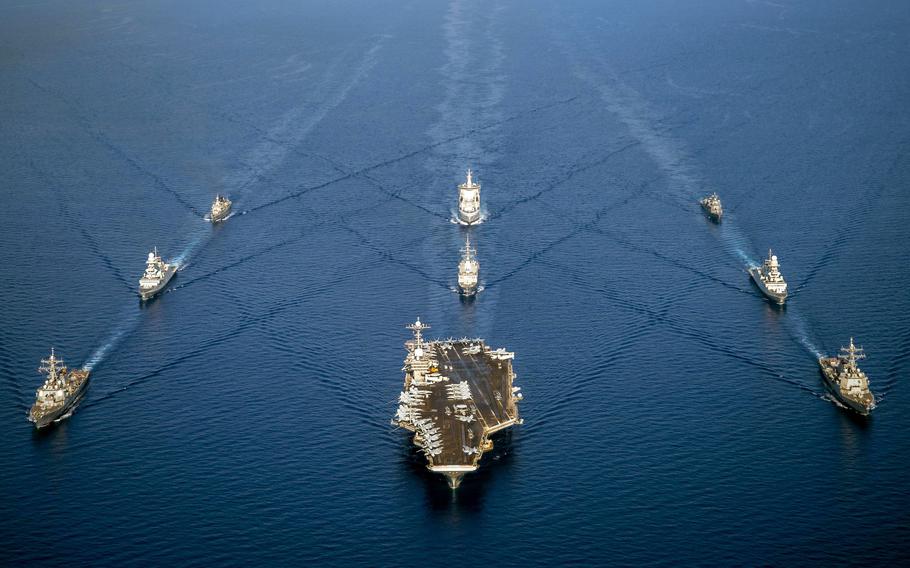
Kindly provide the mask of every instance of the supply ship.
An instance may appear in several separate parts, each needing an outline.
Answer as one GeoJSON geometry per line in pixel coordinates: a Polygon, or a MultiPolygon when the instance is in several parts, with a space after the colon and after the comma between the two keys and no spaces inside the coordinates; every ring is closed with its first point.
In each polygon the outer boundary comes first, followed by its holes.
{"type": "Polygon", "coordinates": [[[168,283],[176,273],[178,265],[165,263],[158,253],[157,248],[148,254],[146,269],[139,282],[139,294],[142,300],[147,300],[153,297],[166,287],[168,283]]]}
{"type": "Polygon", "coordinates": [[[715,193],[712,194],[700,200],[700,203],[708,214],[710,218],[716,222],[720,222],[723,212],[722,205],[718,195],[715,193]]]}
{"type": "Polygon", "coordinates": [[[218,194],[215,199],[211,207],[210,214],[210,220],[213,224],[225,220],[229,215],[231,211],[232,203],[227,197],[218,194]]]}
{"type": "Polygon", "coordinates": [[[35,401],[29,412],[28,419],[35,424],[36,428],[40,429],[65,416],[78,402],[87,387],[90,372],[84,369],[76,370],[71,370],[66,367],[62,359],[56,359],[53,347],[49,358],[41,361],[42,365],[38,369],[40,373],[48,375],[45,381],[37,391],[35,401]]]}
{"type": "Polygon", "coordinates": [[[481,222],[480,197],[480,190],[481,186],[472,179],[472,171],[469,169],[466,174],[466,182],[458,186],[459,192],[458,215],[457,219],[460,224],[467,225],[471,225],[481,222]]]}
{"type": "Polygon", "coordinates": [[[466,245],[462,252],[462,256],[458,266],[458,285],[461,294],[466,297],[472,297],[478,292],[479,267],[479,263],[476,257],[476,249],[472,249],[469,235],[466,240],[466,245]]]}
{"type": "Polygon", "coordinates": [[[763,263],[761,267],[750,267],[749,272],[753,280],[765,296],[778,304],[783,305],[787,297],[787,284],[779,270],[779,264],[777,256],[773,255],[769,248],[769,254],[767,259],[763,263]]]}
{"type": "Polygon", "coordinates": [[[404,363],[404,387],[399,397],[399,406],[392,423],[415,433],[412,441],[423,451],[430,471],[444,475],[452,489],[458,488],[465,474],[477,470],[483,454],[493,448],[492,434],[521,422],[517,403],[523,398],[519,388],[513,385],[515,377],[512,368],[513,353],[501,349],[493,350],[480,339],[469,339],[425,341],[422,334],[428,327],[418,319],[415,323],[406,327],[414,332],[414,339],[405,342],[407,353],[404,363]]]}
{"type": "Polygon", "coordinates": [[[828,388],[836,398],[848,407],[863,415],[868,415],[875,406],[875,398],[869,388],[868,376],[857,366],[857,360],[865,358],[863,349],[854,345],[852,336],[848,347],[842,347],[838,356],[832,357],[820,357],[818,361],[823,377],[828,388]]]}

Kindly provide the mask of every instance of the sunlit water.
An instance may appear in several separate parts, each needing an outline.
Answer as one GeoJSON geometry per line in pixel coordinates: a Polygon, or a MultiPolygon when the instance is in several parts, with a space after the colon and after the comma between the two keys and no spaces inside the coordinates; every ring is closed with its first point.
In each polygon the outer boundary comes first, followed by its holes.
{"type": "Polygon", "coordinates": [[[4,308],[0,313],[0,560],[4,564],[106,565],[323,564],[345,565],[780,564],[896,563],[908,556],[907,377],[910,354],[908,139],[910,6],[903,2],[505,2],[436,2],[98,4],[55,2],[10,4],[0,20],[0,273],[4,308]],[[442,478],[428,473],[405,432],[389,425],[402,380],[404,325],[420,315],[432,337],[478,336],[514,352],[525,423],[495,438],[495,448],[453,496],[442,478]],[[34,369],[52,344],[69,364],[93,370],[88,393],[70,418],[38,434],[24,418],[41,379],[34,369]],[[871,420],[854,418],[825,392],[815,361],[852,337],[870,354],[864,365],[880,402],[871,420]],[[792,293],[784,309],[765,302],[747,276],[770,247],[779,257],[792,293]],[[135,293],[146,255],[153,246],[181,267],[165,294],[143,305],[135,293]],[[468,166],[482,184],[483,223],[469,228],[450,222],[468,166]],[[478,250],[482,289],[470,302],[453,293],[466,232],[478,250]],[[216,192],[234,200],[233,216],[215,227],[203,219],[216,192]],[[725,202],[723,223],[709,222],[696,201],[715,190],[725,202]]]}

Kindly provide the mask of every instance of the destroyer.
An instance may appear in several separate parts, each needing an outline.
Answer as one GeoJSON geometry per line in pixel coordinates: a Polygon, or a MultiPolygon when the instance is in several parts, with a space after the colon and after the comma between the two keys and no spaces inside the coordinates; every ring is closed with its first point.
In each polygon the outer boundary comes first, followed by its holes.
{"type": "Polygon", "coordinates": [[[29,412],[28,419],[35,424],[36,428],[42,428],[66,415],[76,404],[86,389],[90,373],[87,369],[71,370],[66,367],[62,359],[56,359],[53,347],[49,358],[42,360],[38,371],[48,376],[36,393],[36,399],[29,412]]]}
{"type": "Polygon", "coordinates": [[[477,470],[483,453],[494,447],[489,435],[520,422],[517,403],[522,399],[519,387],[512,386],[515,376],[511,368],[514,354],[501,349],[493,350],[478,339],[424,341],[421,333],[430,327],[418,321],[407,327],[413,331],[415,338],[405,343],[407,353],[404,363],[404,388],[399,397],[399,408],[391,423],[414,432],[413,442],[425,453],[428,470],[445,475],[452,490],[457,488],[465,474],[477,470]]]}
{"type": "Polygon", "coordinates": [[[478,292],[479,263],[476,257],[476,249],[472,249],[470,243],[469,235],[466,240],[466,245],[462,251],[462,256],[458,266],[458,283],[460,291],[463,296],[470,297],[474,296],[478,292]]]}
{"type": "Polygon", "coordinates": [[[159,255],[156,247],[148,256],[146,269],[139,282],[139,294],[142,300],[148,300],[163,290],[176,273],[178,265],[165,263],[159,255]]]}
{"type": "Polygon", "coordinates": [[[875,398],[869,388],[869,382],[867,377],[857,364],[857,360],[865,358],[863,349],[854,345],[852,336],[848,347],[842,347],[838,356],[832,357],[820,357],[818,361],[826,385],[836,398],[850,408],[863,415],[868,415],[875,406],[875,398]]]}
{"type": "Polygon", "coordinates": [[[459,192],[458,217],[459,224],[470,225],[480,222],[481,218],[480,203],[480,184],[474,182],[472,178],[472,171],[469,169],[466,174],[466,182],[458,186],[459,192]]]}
{"type": "Polygon", "coordinates": [[[227,197],[217,194],[215,199],[211,207],[210,215],[210,219],[213,224],[225,220],[231,212],[232,202],[227,197]]]}
{"type": "Polygon", "coordinates": [[[715,193],[712,194],[700,200],[700,203],[708,214],[710,218],[716,222],[720,222],[723,212],[721,202],[718,195],[715,193]]]}
{"type": "Polygon", "coordinates": [[[767,259],[763,263],[761,267],[750,267],[749,272],[753,280],[765,296],[778,304],[783,305],[787,297],[787,285],[779,270],[779,263],[776,255],[773,255],[769,248],[769,254],[767,259]]]}

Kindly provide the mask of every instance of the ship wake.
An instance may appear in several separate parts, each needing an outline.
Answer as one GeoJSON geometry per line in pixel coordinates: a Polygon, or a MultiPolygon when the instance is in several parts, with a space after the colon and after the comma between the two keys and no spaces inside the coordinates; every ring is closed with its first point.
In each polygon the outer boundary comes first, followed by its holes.
{"type": "Polygon", "coordinates": [[[106,341],[93,352],[83,367],[86,371],[92,371],[100,365],[110,353],[114,349],[121,343],[124,338],[135,330],[139,322],[139,313],[135,311],[132,315],[122,320],[121,324],[116,327],[106,341]]]}

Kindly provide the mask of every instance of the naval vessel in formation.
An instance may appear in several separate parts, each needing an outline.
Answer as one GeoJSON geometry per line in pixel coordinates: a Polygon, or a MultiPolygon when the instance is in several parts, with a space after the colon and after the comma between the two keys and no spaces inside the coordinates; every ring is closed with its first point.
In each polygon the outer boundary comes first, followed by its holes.
{"type": "Polygon", "coordinates": [[[842,347],[838,356],[832,357],[820,357],[818,361],[822,375],[828,388],[836,398],[848,407],[863,415],[868,415],[875,406],[875,399],[869,387],[868,376],[857,366],[857,360],[865,358],[863,349],[854,345],[852,336],[848,347],[842,347]]]}
{"type": "Polygon", "coordinates": [[[471,247],[470,240],[470,236],[466,237],[466,245],[462,252],[462,256],[458,266],[458,285],[461,294],[466,297],[472,297],[478,292],[479,267],[479,263],[476,257],[476,250],[471,247]]]}
{"type": "Polygon", "coordinates": [[[56,358],[53,347],[50,356],[42,361],[38,371],[47,375],[45,382],[36,392],[36,398],[27,418],[39,429],[44,427],[66,415],[77,403],[86,389],[88,383],[90,372],[84,369],[75,370],[66,368],[62,359],[56,358]]]}
{"type": "Polygon", "coordinates": [[[211,206],[210,215],[210,220],[213,224],[225,220],[229,215],[231,211],[232,203],[227,197],[218,194],[211,206]]]}
{"type": "Polygon", "coordinates": [[[517,404],[522,398],[519,387],[513,385],[515,377],[512,368],[513,353],[501,349],[493,350],[480,339],[470,339],[425,341],[422,334],[429,326],[421,323],[419,319],[407,327],[414,332],[414,339],[405,343],[407,353],[404,363],[404,386],[399,398],[399,407],[391,423],[414,432],[413,441],[425,453],[428,470],[444,475],[452,489],[457,488],[465,474],[478,469],[482,455],[493,448],[492,434],[521,422],[517,404]]]}
{"type": "Polygon", "coordinates": [[[716,192],[700,200],[700,203],[708,214],[710,218],[716,222],[720,222],[723,212],[722,206],[719,197],[716,192]]]}
{"type": "Polygon", "coordinates": [[[459,192],[459,197],[457,221],[463,225],[472,225],[481,222],[480,195],[480,184],[476,183],[472,178],[472,171],[468,169],[466,175],[466,182],[458,186],[459,192]]]}
{"type": "Polygon", "coordinates": [[[779,264],[777,256],[769,249],[769,254],[767,258],[760,267],[750,267],[749,272],[753,280],[765,296],[778,304],[783,305],[788,295],[787,288],[787,284],[779,270],[779,264]]]}
{"type": "Polygon", "coordinates": [[[165,263],[158,253],[157,248],[148,254],[146,269],[139,282],[139,294],[142,300],[147,300],[153,297],[166,287],[168,283],[177,272],[177,265],[165,263]]]}

